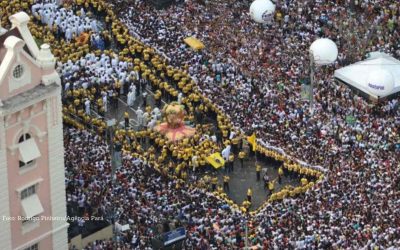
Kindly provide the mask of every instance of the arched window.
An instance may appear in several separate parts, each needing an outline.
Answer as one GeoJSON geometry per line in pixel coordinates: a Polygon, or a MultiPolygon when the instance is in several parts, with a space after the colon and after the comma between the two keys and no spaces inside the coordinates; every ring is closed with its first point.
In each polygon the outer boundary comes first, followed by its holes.
{"type": "Polygon", "coordinates": [[[18,142],[20,143],[31,138],[31,135],[28,133],[24,133],[26,134],[21,135],[18,142]]]}
{"type": "MultiPolygon", "coordinates": [[[[26,134],[21,135],[18,141],[18,143],[21,143],[31,138],[31,135],[28,133],[24,133],[26,134]]],[[[20,168],[31,165],[34,161],[35,160],[32,160],[26,163],[20,160],[19,163],[19,168],[20,168]]]]}

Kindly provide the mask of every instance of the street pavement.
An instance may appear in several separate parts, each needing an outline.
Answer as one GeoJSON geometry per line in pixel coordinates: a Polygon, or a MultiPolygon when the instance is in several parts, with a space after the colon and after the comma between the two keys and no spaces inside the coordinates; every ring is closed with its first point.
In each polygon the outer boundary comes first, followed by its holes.
{"type": "MultiPolygon", "coordinates": [[[[256,172],[256,161],[255,156],[249,156],[244,162],[244,166],[242,169],[239,161],[235,161],[234,170],[233,172],[226,174],[230,177],[229,186],[229,192],[227,192],[228,196],[237,204],[241,205],[243,201],[247,199],[247,192],[248,188],[251,188],[253,193],[252,198],[252,205],[250,210],[255,210],[265,202],[269,198],[269,193],[265,186],[262,178],[266,171],[271,181],[278,178],[278,168],[282,163],[270,158],[265,158],[257,159],[257,164],[261,165],[262,169],[261,173],[261,177],[259,181],[257,181],[256,172]]],[[[300,182],[298,178],[289,177],[283,176],[280,184],[276,180],[275,187],[275,192],[280,190],[287,185],[298,186],[300,182]]],[[[219,181],[220,185],[223,186],[223,177],[225,174],[223,169],[218,172],[219,181]]]]}

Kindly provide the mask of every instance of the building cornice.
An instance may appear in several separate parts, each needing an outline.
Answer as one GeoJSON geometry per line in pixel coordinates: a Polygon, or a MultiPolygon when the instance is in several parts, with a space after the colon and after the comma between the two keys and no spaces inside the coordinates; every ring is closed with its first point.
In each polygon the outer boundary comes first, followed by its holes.
{"type": "Polygon", "coordinates": [[[6,100],[3,100],[3,106],[0,107],[0,117],[17,112],[35,104],[36,103],[45,100],[54,95],[58,95],[57,91],[60,91],[60,84],[54,83],[46,86],[42,84],[38,85],[35,87],[25,92],[21,93],[6,100]]]}

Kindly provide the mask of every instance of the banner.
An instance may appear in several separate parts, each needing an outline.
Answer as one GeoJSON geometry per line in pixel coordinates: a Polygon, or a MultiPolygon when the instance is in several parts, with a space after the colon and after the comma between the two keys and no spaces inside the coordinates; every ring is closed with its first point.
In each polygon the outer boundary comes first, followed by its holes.
{"type": "Polygon", "coordinates": [[[130,229],[130,225],[128,224],[122,225],[117,222],[115,222],[115,230],[118,232],[122,232],[126,231],[130,229]]]}
{"type": "Polygon", "coordinates": [[[247,141],[252,145],[252,150],[255,151],[256,151],[257,144],[256,135],[254,132],[251,136],[247,137],[247,141]]]}
{"type": "Polygon", "coordinates": [[[167,246],[174,243],[184,239],[186,238],[186,232],[184,228],[182,227],[176,229],[166,233],[163,236],[164,242],[164,246],[167,246]]]}
{"type": "Polygon", "coordinates": [[[211,156],[206,157],[206,161],[210,164],[216,169],[218,169],[223,166],[224,166],[225,162],[225,160],[224,160],[219,152],[215,153],[210,155],[211,156]]]}

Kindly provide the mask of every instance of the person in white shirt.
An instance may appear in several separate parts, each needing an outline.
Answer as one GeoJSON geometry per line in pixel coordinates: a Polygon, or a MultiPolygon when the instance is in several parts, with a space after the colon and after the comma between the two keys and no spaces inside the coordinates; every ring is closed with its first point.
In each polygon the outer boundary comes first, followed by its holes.
{"type": "Polygon", "coordinates": [[[155,107],[152,111],[151,113],[153,118],[157,120],[161,118],[161,113],[158,107],[155,107]]]}
{"type": "Polygon", "coordinates": [[[147,127],[147,128],[151,130],[156,126],[157,122],[157,121],[154,117],[148,122],[147,127]]]}
{"type": "Polygon", "coordinates": [[[198,159],[197,155],[193,155],[191,161],[192,166],[193,168],[193,172],[195,172],[198,167],[198,159]]]}
{"type": "Polygon", "coordinates": [[[72,30],[69,28],[67,28],[65,32],[65,36],[68,43],[69,42],[72,40],[72,30]]]}
{"type": "Polygon", "coordinates": [[[88,99],[87,98],[84,104],[85,106],[85,113],[88,115],[90,115],[91,111],[90,113],[90,100],[88,99]]]}
{"type": "Polygon", "coordinates": [[[222,150],[221,154],[225,161],[228,161],[229,160],[229,156],[231,151],[231,145],[228,145],[227,147],[222,150]]]}
{"type": "Polygon", "coordinates": [[[134,91],[130,91],[128,94],[127,98],[127,102],[128,106],[132,107],[134,104],[136,97],[134,93],[132,92],[134,91]]]}
{"type": "Polygon", "coordinates": [[[107,99],[107,95],[108,94],[104,93],[102,98],[103,102],[104,111],[107,112],[108,108],[107,109],[108,104],[107,106],[108,102],[107,99]]]}
{"type": "Polygon", "coordinates": [[[70,89],[70,82],[67,82],[64,87],[64,91],[66,91],[70,89]]]}
{"type": "Polygon", "coordinates": [[[183,93],[182,95],[181,91],[178,95],[177,100],[179,104],[182,104],[183,93]]]}
{"type": "Polygon", "coordinates": [[[135,111],[138,124],[140,127],[143,123],[143,112],[140,107],[135,111]]]}

